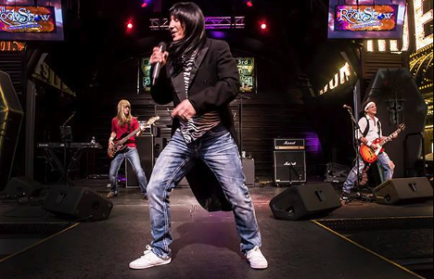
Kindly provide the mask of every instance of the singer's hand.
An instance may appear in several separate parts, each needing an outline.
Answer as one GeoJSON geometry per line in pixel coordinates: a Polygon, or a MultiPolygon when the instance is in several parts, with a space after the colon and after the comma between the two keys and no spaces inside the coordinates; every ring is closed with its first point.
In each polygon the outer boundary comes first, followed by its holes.
{"type": "Polygon", "coordinates": [[[177,117],[181,119],[182,120],[187,121],[196,115],[196,111],[192,105],[189,100],[184,100],[174,109],[172,113],[172,117],[177,117]]]}
{"type": "Polygon", "coordinates": [[[163,52],[160,51],[160,47],[154,47],[153,52],[153,53],[150,58],[150,64],[152,65],[157,63],[161,63],[161,66],[163,66],[166,64],[169,54],[167,51],[163,52]]]}

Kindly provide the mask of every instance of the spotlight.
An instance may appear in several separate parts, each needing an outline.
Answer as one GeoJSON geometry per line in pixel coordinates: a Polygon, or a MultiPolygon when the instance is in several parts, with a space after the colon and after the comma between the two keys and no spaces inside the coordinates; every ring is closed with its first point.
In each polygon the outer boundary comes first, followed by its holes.
{"type": "Polygon", "coordinates": [[[247,1],[246,4],[248,7],[253,7],[253,2],[251,1],[247,1]]]}
{"type": "Polygon", "coordinates": [[[152,0],[141,0],[142,4],[141,5],[142,8],[144,8],[148,7],[151,1],[152,0]]]}
{"type": "Polygon", "coordinates": [[[130,20],[127,24],[127,28],[130,30],[133,29],[134,26],[132,22],[130,20]]]}
{"type": "Polygon", "coordinates": [[[266,23],[261,23],[260,27],[262,30],[266,30],[268,27],[266,23]]]}

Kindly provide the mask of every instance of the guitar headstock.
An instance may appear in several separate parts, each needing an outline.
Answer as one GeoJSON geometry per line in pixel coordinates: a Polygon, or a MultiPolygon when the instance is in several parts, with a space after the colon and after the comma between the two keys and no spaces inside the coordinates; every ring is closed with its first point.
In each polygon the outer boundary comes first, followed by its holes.
{"type": "Polygon", "coordinates": [[[161,118],[158,116],[154,116],[156,117],[151,117],[146,123],[146,125],[152,125],[161,118]]]}

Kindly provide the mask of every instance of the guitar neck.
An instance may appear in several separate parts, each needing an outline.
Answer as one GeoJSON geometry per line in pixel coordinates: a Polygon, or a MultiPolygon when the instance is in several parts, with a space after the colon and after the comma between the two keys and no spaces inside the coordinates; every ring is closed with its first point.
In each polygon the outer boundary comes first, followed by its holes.
{"type": "MultiPolygon", "coordinates": [[[[119,141],[119,144],[123,144],[122,145],[128,140],[135,135],[140,131],[142,131],[142,130],[141,126],[134,131],[129,134],[124,138],[119,141]]],[[[154,124],[156,121],[160,119],[160,117],[158,116],[154,117],[153,117],[146,122],[145,126],[154,124]]]]}
{"type": "Polygon", "coordinates": [[[397,135],[401,133],[402,131],[403,130],[399,129],[397,130],[390,135],[384,140],[380,143],[380,146],[382,146],[386,144],[388,142],[392,141],[392,136],[393,134],[397,134],[397,135]]]}
{"type": "Polygon", "coordinates": [[[126,136],[126,137],[119,141],[120,144],[123,144],[136,134],[142,129],[140,127],[138,128],[126,136]]]}

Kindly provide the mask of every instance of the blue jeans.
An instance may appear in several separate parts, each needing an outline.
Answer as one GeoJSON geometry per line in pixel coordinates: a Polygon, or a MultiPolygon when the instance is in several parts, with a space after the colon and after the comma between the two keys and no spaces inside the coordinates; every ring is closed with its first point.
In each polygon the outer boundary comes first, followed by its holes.
{"type": "MultiPolygon", "coordinates": [[[[394,170],[393,169],[390,165],[391,161],[387,153],[383,152],[378,156],[378,160],[377,161],[382,167],[384,171],[384,176],[383,176],[385,181],[392,179],[394,170]]],[[[343,185],[343,191],[347,193],[350,193],[353,188],[354,188],[357,177],[357,164],[356,164],[351,171],[347,179],[343,185]]],[[[360,158],[359,159],[359,174],[362,175],[366,163],[360,158]]]]}
{"type": "Polygon", "coordinates": [[[118,191],[117,182],[116,178],[121,165],[124,161],[125,158],[130,162],[137,177],[142,195],[145,196],[147,192],[147,179],[145,173],[142,169],[138,152],[136,148],[128,147],[127,151],[123,153],[119,153],[115,156],[111,162],[109,174],[111,185],[111,192],[116,193],[116,195],[118,191]]]}
{"type": "Polygon", "coordinates": [[[261,237],[252,201],[245,183],[245,177],[243,173],[241,160],[238,152],[238,148],[229,132],[226,129],[222,135],[209,131],[201,138],[187,145],[178,129],[167,146],[160,155],[154,168],[148,188],[148,195],[150,210],[151,229],[153,240],[151,244],[153,252],[160,257],[164,258],[172,255],[169,246],[172,242],[170,206],[169,199],[171,191],[175,186],[188,172],[193,166],[193,159],[201,159],[212,171],[220,183],[226,198],[232,205],[236,225],[241,241],[241,251],[244,253],[251,250],[256,246],[261,247],[261,237]]]}

